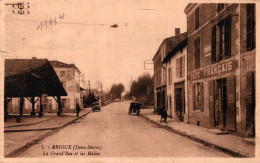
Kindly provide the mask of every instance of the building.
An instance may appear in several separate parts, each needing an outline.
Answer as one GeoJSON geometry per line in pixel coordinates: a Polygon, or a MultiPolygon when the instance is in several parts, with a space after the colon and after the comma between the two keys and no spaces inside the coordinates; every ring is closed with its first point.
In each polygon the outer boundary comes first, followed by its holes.
{"type": "Polygon", "coordinates": [[[187,79],[186,81],[187,73],[187,33],[185,32],[186,33],[178,34],[180,33],[175,34],[175,36],[172,40],[173,49],[169,52],[163,60],[162,63],[166,67],[167,73],[167,80],[166,84],[167,92],[167,107],[169,111],[169,115],[174,119],[176,120],[188,122],[188,111],[187,102],[188,104],[187,95],[187,79]]]}
{"type": "MultiPolygon", "coordinates": [[[[172,37],[170,37],[163,40],[156,53],[153,58],[154,66],[154,104],[155,110],[159,113],[160,108],[163,106],[167,106],[167,96],[166,98],[167,92],[166,83],[167,77],[166,65],[162,65],[162,62],[163,60],[166,56],[175,46],[174,44],[175,40],[174,36],[172,37]]],[[[180,29],[178,28],[175,29],[175,33],[177,36],[180,32],[180,29]]],[[[170,110],[168,110],[168,114],[171,115],[170,110]]]]}
{"type": "MultiPolygon", "coordinates": [[[[58,61],[50,61],[50,62],[54,69],[62,84],[68,95],[66,96],[61,96],[61,101],[64,112],[73,112],[75,109],[77,103],[81,104],[80,103],[81,98],[80,93],[80,70],[74,65],[76,64],[68,64],[58,61]]],[[[57,105],[52,99],[48,98],[48,102],[47,109],[49,111],[57,109],[58,106],[57,105]]]]}
{"type": "Polygon", "coordinates": [[[239,4],[235,3],[223,4],[216,4],[210,3],[200,4],[194,3],[186,5],[185,12],[187,14],[188,52],[188,79],[189,123],[200,126],[207,127],[212,127],[236,132],[245,135],[254,135],[255,90],[255,85],[254,81],[255,75],[255,4],[239,4]]]}
{"type": "Polygon", "coordinates": [[[57,104],[58,109],[56,110],[59,116],[62,111],[60,96],[66,96],[67,94],[62,85],[56,73],[50,63],[47,59],[38,59],[35,58],[31,59],[5,59],[5,78],[4,105],[5,119],[8,115],[8,113],[20,113],[21,117],[24,113],[34,115],[39,111],[39,116],[41,116],[47,101],[47,96],[54,99],[57,104]],[[37,108],[35,108],[35,104],[37,104],[37,108]]]}

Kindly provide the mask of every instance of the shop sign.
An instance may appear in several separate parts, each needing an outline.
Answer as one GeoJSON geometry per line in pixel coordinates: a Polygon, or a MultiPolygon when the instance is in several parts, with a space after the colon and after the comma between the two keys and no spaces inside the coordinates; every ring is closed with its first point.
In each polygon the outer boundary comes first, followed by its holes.
{"type": "Polygon", "coordinates": [[[218,64],[214,66],[202,69],[198,71],[190,73],[188,77],[188,80],[193,80],[202,79],[204,78],[216,76],[231,72],[235,71],[236,67],[237,69],[237,64],[238,64],[237,60],[233,60],[231,61],[226,62],[219,64],[218,64]]]}

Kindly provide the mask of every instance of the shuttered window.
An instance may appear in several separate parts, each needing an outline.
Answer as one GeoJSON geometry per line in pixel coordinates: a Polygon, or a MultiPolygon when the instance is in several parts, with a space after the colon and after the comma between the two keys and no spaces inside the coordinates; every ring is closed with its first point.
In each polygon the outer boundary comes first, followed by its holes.
{"type": "Polygon", "coordinates": [[[219,12],[224,9],[224,3],[218,3],[217,6],[217,11],[219,12]]]}
{"type": "Polygon", "coordinates": [[[198,39],[195,39],[195,69],[196,69],[200,67],[200,38],[196,38],[198,39]]]}
{"type": "Polygon", "coordinates": [[[185,75],[185,56],[182,56],[181,59],[180,63],[181,61],[181,75],[179,76],[184,77],[185,75]]]}
{"type": "Polygon", "coordinates": [[[246,42],[247,50],[251,50],[255,48],[255,4],[247,4],[247,25],[246,42]]]}
{"type": "Polygon", "coordinates": [[[196,31],[199,27],[199,6],[195,11],[195,29],[196,31]]]}
{"type": "Polygon", "coordinates": [[[176,61],[176,77],[179,78],[180,76],[180,58],[177,58],[176,61]]]}
{"type": "Polygon", "coordinates": [[[226,58],[230,57],[231,55],[231,15],[229,16],[225,19],[224,32],[224,45],[225,53],[224,53],[226,58]]]}
{"type": "Polygon", "coordinates": [[[193,87],[194,91],[193,89],[194,103],[193,101],[194,105],[193,109],[196,110],[201,110],[203,113],[204,109],[204,104],[203,97],[204,99],[203,92],[203,82],[198,82],[200,83],[194,83],[193,87]]]}
{"type": "Polygon", "coordinates": [[[215,63],[216,61],[216,27],[215,25],[212,29],[212,33],[211,46],[211,59],[212,63],[215,63]]]}
{"type": "Polygon", "coordinates": [[[229,58],[231,55],[231,15],[230,15],[224,19],[217,24],[218,28],[217,29],[215,25],[212,29],[212,39],[211,41],[212,47],[211,51],[212,49],[211,55],[212,53],[211,59],[212,63],[218,62],[219,61],[225,58],[229,58]],[[219,37],[218,42],[217,44],[216,39],[217,41],[216,36],[218,36],[219,37]],[[218,52],[216,51],[217,49],[218,47],[218,52]]]}
{"type": "Polygon", "coordinates": [[[170,66],[168,69],[168,84],[171,85],[172,79],[172,71],[170,66]]]}

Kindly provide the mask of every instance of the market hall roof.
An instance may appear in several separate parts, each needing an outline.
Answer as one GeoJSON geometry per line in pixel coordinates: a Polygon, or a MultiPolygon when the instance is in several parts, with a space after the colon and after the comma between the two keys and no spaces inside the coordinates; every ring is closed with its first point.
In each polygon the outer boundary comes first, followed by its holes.
{"type": "Polygon", "coordinates": [[[5,59],[5,97],[18,97],[25,96],[23,97],[41,96],[43,93],[49,96],[67,96],[67,92],[66,92],[55,71],[50,63],[47,59],[5,59]]]}

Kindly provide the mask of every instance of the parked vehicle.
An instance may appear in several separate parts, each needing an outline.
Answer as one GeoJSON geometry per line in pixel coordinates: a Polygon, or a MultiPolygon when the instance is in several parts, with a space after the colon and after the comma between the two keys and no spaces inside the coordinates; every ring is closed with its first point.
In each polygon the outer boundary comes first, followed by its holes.
{"type": "Polygon", "coordinates": [[[96,102],[92,103],[92,110],[93,112],[97,111],[101,111],[101,108],[99,102],[96,102]]]}
{"type": "Polygon", "coordinates": [[[132,114],[132,112],[137,114],[138,116],[140,114],[140,110],[141,104],[138,102],[132,102],[130,103],[129,112],[129,116],[131,112],[132,114]]]}

